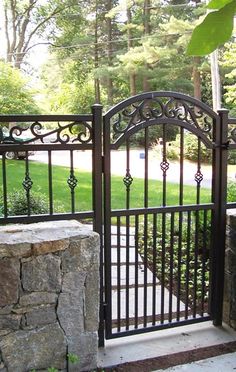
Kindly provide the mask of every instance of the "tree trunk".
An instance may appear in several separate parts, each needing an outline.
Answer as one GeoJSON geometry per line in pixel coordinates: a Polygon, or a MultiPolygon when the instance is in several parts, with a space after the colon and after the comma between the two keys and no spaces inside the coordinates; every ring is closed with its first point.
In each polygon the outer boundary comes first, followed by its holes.
{"type": "Polygon", "coordinates": [[[194,57],[194,62],[192,75],[193,79],[194,89],[194,98],[201,100],[201,77],[199,69],[200,64],[201,60],[201,58],[199,57],[194,57]]]}
{"type": "MultiPolygon", "coordinates": [[[[96,0],[96,7],[95,14],[96,12],[95,19],[95,37],[94,42],[95,40],[94,49],[94,66],[96,70],[99,66],[99,62],[98,47],[98,3],[96,0]]],[[[95,77],[94,81],[95,91],[95,103],[100,103],[100,84],[99,79],[95,77]]]]}
{"type": "MultiPolygon", "coordinates": [[[[144,21],[143,19],[144,33],[145,36],[149,35],[151,31],[150,22],[150,14],[151,0],[145,0],[144,2],[143,15],[144,21]]],[[[150,90],[150,85],[148,79],[148,75],[147,77],[146,72],[148,72],[148,65],[149,64],[145,63],[145,69],[143,79],[143,91],[145,92],[150,90]]]]}
{"type": "MultiPolygon", "coordinates": [[[[113,48],[112,43],[112,23],[111,18],[107,17],[106,19],[107,25],[108,46],[108,66],[111,67],[113,58],[112,57],[113,48]]],[[[108,103],[109,105],[113,105],[113,83],[112,79],[108,74],[107,81],[107,85],[108,103]]],[[[107,3],[107,11],[109,12],[112,8],[112,0],[108,0],[107,3]]]]}
{"type": "MultiPolygon", "coordinates": [[[[130,94],[131,96],[136,95],[136,75],[134,72],[130,72],[129,78],[130,84],[130,94]]],[[[133,46],[132,33],[131,29],[128,26],[127,35],[128,45],[128,49],[129,51],[132,47],[133,46]]],[[[127,11],[126,9],[127,17],[127,25],[130,25],[132,22],[132,15],[130,7],[127,6],[127,11]]]]}

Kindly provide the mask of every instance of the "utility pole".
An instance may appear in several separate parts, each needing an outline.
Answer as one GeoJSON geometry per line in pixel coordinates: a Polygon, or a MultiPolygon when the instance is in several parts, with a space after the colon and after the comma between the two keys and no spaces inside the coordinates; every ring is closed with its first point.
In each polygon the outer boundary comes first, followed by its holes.
{"type": "Polygon", "coordinates": [[[221,86],[219,69],[218,56],[218,49],[215,50],[215,51],[211,53],[210,57],[211,67],[211,73],[212,89],[213,109],[215,111],[219,110],[221,107],[221,86]]]}

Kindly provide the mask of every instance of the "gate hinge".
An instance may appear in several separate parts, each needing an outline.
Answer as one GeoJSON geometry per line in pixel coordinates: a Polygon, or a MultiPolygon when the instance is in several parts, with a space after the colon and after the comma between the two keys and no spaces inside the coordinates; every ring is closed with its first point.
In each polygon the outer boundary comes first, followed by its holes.
{"type": "Polygon", "coordinates": [[[217,143],[213,142],[213,146],[216,148],[228,149],[230,144],[230,143],[229,139],[227,142],[219,144],[220,143],[217,143]]]}
{"type": "Polygon", "coordinates": [[[102,173],[104,173],[105,166],[104,165],[105,161],[104,163],[104,156],[101,157],[102,165],[102,173]]]}

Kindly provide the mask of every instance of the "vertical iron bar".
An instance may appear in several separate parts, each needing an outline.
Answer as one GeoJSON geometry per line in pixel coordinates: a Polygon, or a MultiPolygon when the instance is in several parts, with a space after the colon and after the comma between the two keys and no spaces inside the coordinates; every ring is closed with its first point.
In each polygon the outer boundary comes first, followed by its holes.
{"type": "Polygon", "coordinates": [[[117,331],[120,332],[121,326],[120,322],[121,318],[121,245],[120,238],[121,234],[120,227],[120,217],[117,217],[117,331]]]}
{"type": "Polygon", "coordinates": [[[49,199],[49,212],[51,216],[53,213],[53,194],[52,177],[52,163],[51,154],[51,150],[49,150],[48,153],[48,175],[49,199]]]}
{"type": "Polygon", "coordinates": [[[178,241],[178,271],[177,290],[177,321],[179,321],[180,317],[180,307],[181,289],[181,268],[182,250],[182,226],[183,212],[179,212],[179,222],[178,241]]]}
{"type": "Polygon", "coordinates": [[[174,222],[175,214],[173,211],[171,214],[170,239],[170,250],[169,255],[170,253],[169,274],[169,323],[173,322],[172,321],[172,316],[173,308],[172,310],[173,290],[173,265],[174,247],[174,222]]]}
{"type": "Polygon", "coordinates": [[[139,278],[138,274],[139,264],[139,256],[138,252],[139,244],[138,240],[139,238],[139,215],[136,215],[135,218],[135,299],[134,304],[135,322],[135,329],[139,328],[138,327],[138,312],[139,294],[138,296],[139,290],[139,278]]]}
{"type": "MultiPolygon", "coordinates": [[[[73,150],[70,150],[70,175],[73,179],[74,177],[74,172],[73,155],[73,150]]],[[[74,187],[72,187],[71,190],[71,212],[74,213],[75,211],[75,198],[74,187]]]]}
{"type": "Polygon", "coordinates": [[[202,249],[202,276],[201,295],[201,316],[205,315],[204,314],[205,293],[205,283],[206,265],[207,253],[207,249],[209,248],[207,245],[208,241],[207,230],[207,210],[204,210],[203,224],[203,228],[202,243],[203,244],[202,249]]]}
{"type": "Polygon", "coordinates": [[[188,211],[187,214],[187,238],[186,257],[186,284],[185,303],[185,319],[188,319],[189,299],[189,283],[190,275],[189,277],[190,271],[190,259],[191,241],[191,211],[188,211]]]}
{"type": "Polygon", "coordinates": [[[152,260],[153,274],[152,283],[153,293],[152,298],[153,296],[152,303],[152,325],[155,325],[156,321],[156,290],[157,272],[156,268],[157,270],[156,264],[157,266],[157,214],[153,214],[153,262],[152,260]]]}
{"type": "MultiPolygon", "coordinates": [[[[198,138],[198,150],[197,167],[197,172],[201,173],[201,141],[199,137],[198,138]]],[[[196,203],[199,204],[200,202],[200,192],[201,182],[197,182],[197,190],[196,203]]]]}
{"type": "MultiPolygon", "coordinates": [[[[126,330],[130,329],[129,328],[129,304],[130,298],[129,300],[130,284],[130,266],[129,268],[130,262],[130,254],[129,250],[130,236],[130,230],[129,226],[130,222],[130,217],[126,215],[126,302],[125,300],[126,306],[126,330]]],[[[129,140],[127,140],[126,143],[126,174],[129,175],[130,173],[130,147],[129,140]]],[[[130,185],[126,186],[126,209],[128,210],[130,207],[130,185]]]]}
{"type": "Polygon", "coordinates": [[[179,204],[182,205],[183,205],[183,180],[184,166],[183,168],[184,160],[184,129],[182,126],[180,129],[180,175],[179,192],[179,204]]]}
{"type": "MultiPolygon", "coordinates": [[[[166,152],[166,127],[164,123],[163,126],[163,153],[162,155],[164,164],[165,163],[167,163],[166,152]]],[[[166,206],[166,170],[164,167],[163,174],[163,206],[166,206]]]]}
{"type": "Polygon", "coordinates": [[[92,194],[94,217],[93,225],[94,231],[98,233],[100,237],[100,318],[98,334],[99,336],[99,346],[104,346],[104,316],[105,318],[104,309],[104,294],[103,290],[104,284],[103,280],[104,276],[104,271],[103,262],[104,264],[103,253],[102,218],[103,217],[102,190],[102,105],[96,104],[91,107],[93,117],[92,126],[92,139],[93,143],[92,158],[92,194]]]}
{"type": "MultiPolygon", "coordinates": [[[[179,211],[179,223],[178,244],[178,270],[177,291],[177,310],[176,308],[177,316],[177,321],[179,321],[180,317],[180,308],[181,288],[181,273],[182,245],[182,227],[183,213],[179,211]]],[[[179,201],[179,205],[183,205],[183,171],[184,151],[184,130],[181,126],[180,131],[180,178],[179,201]]]]}
{"type": "Polygon", "coordinates": [[[195,233],[194,252],[194,269],[193,288],[193,315],[194,319],[196,317],[197,309],[197,302],[198,280],[198,259],[199,251],[198,247],[199,241],[199,211],[196,211],[195,220],[195,233]]]}
{"type": "Polygon", "coordinates": [[[166,250],[166,213],[163,213],[162,216],[162,234],[161,253],[161,262],[162,260],[161,267],[161,324],[165,323],[164,322],[164,318],[165,292],[165,266],[166,260],[165,261],[166,250]]]}
{"type": "Polygon", "coordinates": [[[2,168],[3,186],[3,195],[4,213],[4,214],[5,219],[8,215],[7,206],[7,183],[6,166],[6,162],[5,151],[2,156],[2,168]]]}
{"type": "MultiPolygon", "coordinates": [[[[147,269],[148,263],[147,253],[148,247],[148,238],[147,240],[148,232],[148,217],[145,213],[144,220],[144,232],[145,236],[144,253],[144,298],[143,296],[144,304],[144,327],[148,326],[147,325],[147,273],[148,267],[147,269]]],[[[145,159],[144,180],[144,208],[148,208],[148,155],[149,137],[148,128],[145,128],[145,159]]]]}
{"type": "MultiPolygon", "coordinates": [[[[28,211],[27,212],[27,213],[29,217],[31,213],[30,198],[30,188],[27,188],[26,190],[27,206],[28,211]]],[[[25,168],[26,166],[25,173],[25,177],[28,178],[29,176],[29,166],[28,151],[26,151],[25,154],[26,154],[25,163],[25,168]]]]}
{"type": "MultiPolygon", "coordinates": [[[[166,215],[164,212],[162,215],[162,233],[161,254],[161,258],[162,262],[161,267],[161,324],[165,323],[164,322],[164,315],[165,285],[165,254],[166,249],[165,245],[166,233],[166,215]]],[[[163,198],[162,202],[163,206],[166,206],[166,173],[167,169],[166,164],[167,164],[166,151],[166,127],[164,123],[163,126],[163,170],[163,198]]]]}

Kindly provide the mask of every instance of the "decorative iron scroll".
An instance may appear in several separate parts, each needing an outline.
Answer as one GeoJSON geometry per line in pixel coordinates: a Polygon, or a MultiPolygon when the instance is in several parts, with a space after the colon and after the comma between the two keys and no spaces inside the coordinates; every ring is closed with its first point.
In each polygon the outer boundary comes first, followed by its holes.
{"type": "Polygon", "coordinates": [[[80,122],[76,121],[68,124],[62,125],[59,121],[57,124],[57,128],[56,128],[45,133],[40,133],[43,129],[43,125],[39,122],[35,122],[30,125],[24,126],[26,127],[16,126],[12,127],[9,132],[9,135],[0,139],[2,143],[9,143],[9,142],[17,144],[28,144],[36,141],[40,141],[42,143],[48,142],[54,144],[58,143],[63,144],[79,142],[80,143],[89,143],[92,139],[92,127],[86,122],[80,122]],[[27,139],[22,136],[27,131],[27,139]],[[55,138],[49,138],[53,136],[55,138]]]}
{"type": "Polygon", "coordinates": [[[232,125],[231,128],[229,127],[230,128],[229,131],[229,139],[228,137],[229,141],[229,145],[231,142],[232,144],[236,144],[236,128],[235,126],[232,130],[232,125]]]}
{"type": "Polygon", "coordinates": [[[212,138],[213,124],[213,120],[211,116],[200,107],[184,100],[171,97],[157,97],[155,98],[145,99],[139,102],[134,103],[117,113],[112,119],[113,135],[115,139],[129,131],[132,128],[137,126],[142,123],[147,122],[153,119],[175,119],[184,122],[198,130],[203,134],[210,139],[212,138]]]}
{"type": "Polygon", "coordinates": [[[31,189],[33,185],[33,182],[31,178],[30,177],[29,172],[26,172],[25,177],[22,183],[23,186],[26,192],[29,192],[31,189]]]}
{"type": "Polygon", "coordinates": [[[127,189],[129,189],[133,181],[133,179],[130,173],[128,171],[123,179],[123,182],[127,189]]]}
{"type": "Polygon", "coordinates": [[[200,169],[198,169],[195,175],[195,180],[198,185],[200,185],[203,179],[203,174],[202,174],[200,169]]]}
{"type": "Polygon", "coordinates": [[[72,191],[74,191],[75,187],[77,186],[78,182],[77,178],[75,177],[73,172],[70,172],[70,175],[68,179],[67,178],[67,183],[71,190],[72,191]]]}

